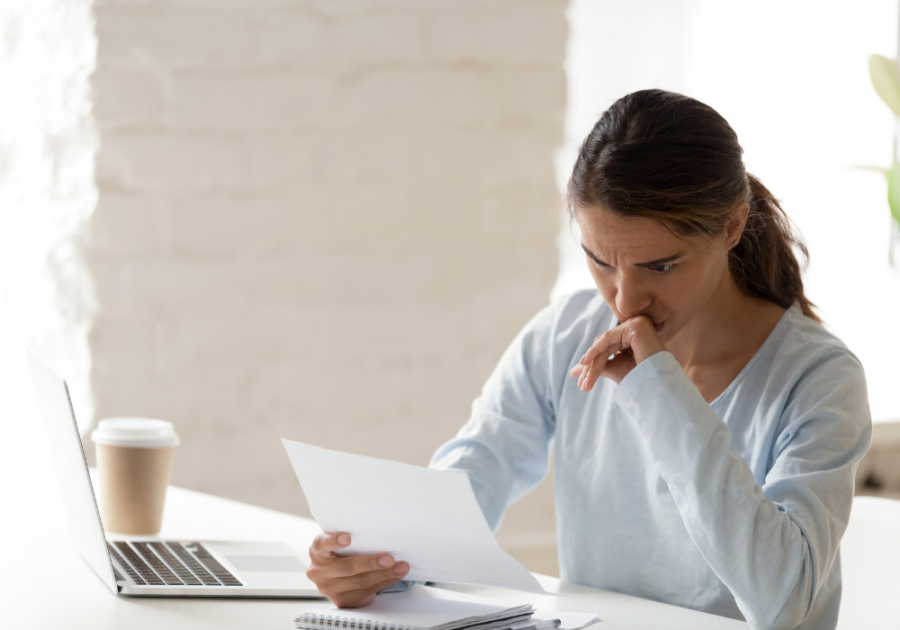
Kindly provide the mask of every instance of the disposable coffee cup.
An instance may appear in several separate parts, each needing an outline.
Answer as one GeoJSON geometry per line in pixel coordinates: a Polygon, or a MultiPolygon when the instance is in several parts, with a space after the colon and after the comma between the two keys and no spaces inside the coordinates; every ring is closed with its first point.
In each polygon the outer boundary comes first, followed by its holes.
{"type": "Polygon", "coordinates": [[[152,535],[160,531],[167,487],[169,482],[173,452],[180,441],[170,421],[146,418],[112,418],[99,421],[98,426],[92,433],[92,439],[95,444],[100,487],[100,505],[101,519],[106,531],[123,534],[152,535]]]}

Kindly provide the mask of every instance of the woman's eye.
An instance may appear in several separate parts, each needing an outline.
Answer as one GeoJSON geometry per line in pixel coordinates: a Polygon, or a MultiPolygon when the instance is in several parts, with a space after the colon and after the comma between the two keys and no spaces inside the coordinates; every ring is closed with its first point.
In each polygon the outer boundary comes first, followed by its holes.
{"type": "Polygon", "coordinates": [[[660,274],[665,274],[671,271],[674,265],[672,264],[661,264],[659,265],[655,265],[648,268],[653,271],[660,274]]]}

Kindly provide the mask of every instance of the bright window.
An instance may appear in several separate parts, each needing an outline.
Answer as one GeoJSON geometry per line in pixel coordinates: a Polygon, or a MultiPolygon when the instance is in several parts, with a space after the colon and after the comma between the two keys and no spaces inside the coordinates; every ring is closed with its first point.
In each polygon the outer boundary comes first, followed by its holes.
{"type": "Polygon", "coordinates": [[[93,411],[89,379],[90,359],[87,336],[94,307],[92,284],[79,256],[77,242],[96,203],[93,163],[96,141],[92,126],[89,76],[94,70],[96,46],[90,0],[7,0],[0,3],[0,215],[0,378],[3,394],[0,398],[0,415],[8,422],[23,422],[33,417],[34,395],[23,352],[26,345],[32,345],[68,379],[82,430],[90,423],[93,411]]]}

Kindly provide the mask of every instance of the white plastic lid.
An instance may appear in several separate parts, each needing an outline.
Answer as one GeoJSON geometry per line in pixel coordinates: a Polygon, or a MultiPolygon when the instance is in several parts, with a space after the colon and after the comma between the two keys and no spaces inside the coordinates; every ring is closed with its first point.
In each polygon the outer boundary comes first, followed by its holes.
{"type": "Polygon", "coordinates": [[[172,423],[164,420],[145,418],[123,418],[104,419],[99,421],[98,426],[92,433],[93,443],[116,446],[146,448],[155,448],[176,446],[180,443],[172,423]]]}

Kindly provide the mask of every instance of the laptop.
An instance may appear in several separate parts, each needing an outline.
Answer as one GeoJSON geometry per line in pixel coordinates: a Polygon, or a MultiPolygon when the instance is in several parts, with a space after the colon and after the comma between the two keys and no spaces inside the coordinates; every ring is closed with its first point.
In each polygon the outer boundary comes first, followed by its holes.
{"type": "Polygon", "coordinates": [[[277,542],[158,540],[147,538],[108,538],[104,532],[66,382],[32,351],[28,350],[30,368],[56,471],[71,534],[80,554],[97,575],[114,593],[136,596],[192,597],[317,598],[323,597],[305,574],[307,561],[288,546],[277,542]]]}

